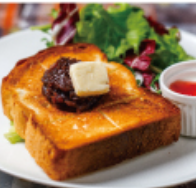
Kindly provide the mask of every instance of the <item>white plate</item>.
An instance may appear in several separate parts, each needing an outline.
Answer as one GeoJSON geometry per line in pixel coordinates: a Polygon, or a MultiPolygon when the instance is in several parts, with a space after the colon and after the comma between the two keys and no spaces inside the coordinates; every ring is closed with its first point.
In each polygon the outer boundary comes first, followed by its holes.
{"type": "MultiPolygon", "coordinates": [[[[3,171],[18,177],[42,184],[59,187],[114,187],[161,187],[175,185],[196,179],[196,139],[190,139],[181,137],[179,141],[169,146],[149,153],[106,169],[78,178],[63,182],[50,180],[38,165],[37,166],[33,159],[26,150],[23,143],[12,145],[4,138],[3,134],[7,132],[10,126],[9,121],[3,114],[1,106],[0,108],[0,118],[1,122],[0,127],[0,169],[3,171]]],[[[28,30],[19,32],[0,39],[0,62],[1,66],[0,73],[0,81],[10,71],[18,60],[34,54],[45,47],[45,46],[41,40],[45,35],[38,31],[33,31],[28,30]]],[[[191,55],[196,55],[196,37],[183,31],[182,33],[182,39],[181,43],[187,52],[191,55]]]]}

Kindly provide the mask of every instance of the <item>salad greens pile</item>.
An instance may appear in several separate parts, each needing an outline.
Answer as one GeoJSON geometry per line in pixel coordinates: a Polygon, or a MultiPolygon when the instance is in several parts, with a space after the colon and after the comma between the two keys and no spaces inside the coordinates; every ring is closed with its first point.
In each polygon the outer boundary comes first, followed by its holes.
{"type": "Polygon", "coordinates": [[[96,45],[103,50],[106,54],[109,60],[119,60],[121,63],[126,55],[126,51],[132,48],[137,55],[139,52],[139,48],[140,44],[143,40],[147,38],[150,27],[147,21],[143,16],[143,12],[140,8],[133,7],[127,4],[121,4],[118,8],[110,7],[106,11],[101,4],[90,4],[83,8],[80,13],[80,21],[76,23],[77,32],[74,39],[74,42],[83,42],[92,43],[96,45]]]}
{"type": "Polygon", "coordinates": [[[92,43],[100,47],[106,54],[109,60],[114,60],[118,59],[121,63],[126,55],[126,50],[133,49],[136,54],[138,54],[140,45],[143,40],[149,38],[150,32],[150,27],[147,21],[144,16],[143,10],[136,7],[131,6],[127,4],[121,4],[117,7],[110,7],[106,10],[99,4],[90,4],[83,8],[80,13],[80,21],[76,23],[77,32],[74,39],[74,42],[85,42],[92,43]]]}
{"type": "Polygon", "coordinates": [[[142,74],[148,70],[149,76],[155,73],[150,80],[150,83],[144,84],[145,87],[149,88],[149,85],[154,83],[153,79],[155,78],[157,74],[167,67],[175,63],[186,60],[192,59],[184,50],[179,44],[178,37],[180,31],[176,28],[171,28],[163,34],[156,31],[156,24],[154,28],[150,25],[149,20],[145,17],[142,9],[132,6],[128,4],[118,4],[118,6],[112,7],[112,6],[105,10],[102,5],[98,4],[90,4],[83,8],[80,13],[80,21],[76,23],[77,32],[74,38],[74,42],[83,42],[92,43],[96,45],[104,51],[110,61],[114,60],[121,63],[124,63],[138,71],[142,74]],[[150,41],[155,41],[156,45],[152,47],[151,51],[148,55],[149,58],[145,59],[146,62],[141,61],[136,64],[134,62],[136,57],[130,59],[130,57],[128,62],[127,57],[135,55],[136,56],[140,56],[141,54],[142,43],[148,39],[150,47],[150,41]],[[148,65],[145,70],[141,70],[142,64],[148,65]],[[131,53],[126,53],[132,49],[131,53]],[[149,72],[150,69],[153,72],[149,72]]]}
{"type": "Polygon", "coordinates": [[[118,4],[114,6],[110,6],[106,11],[101,4],[89,4],[80,10],[79,12],[75,4],[61,4],[59,11],[52,10],[51,14],[54,19],[53,23],[46,26],[37,27],[33,27],[33,29],[38,29],[49,34],[51,36],[51,41],[44,39],[48,47],[55,45],[63,45],[71,42],[73,43],[82,42],[95,44],[106,54],[109,61],[115,61],[121,63],[133,72],[138,79],[138,73],[141,80],[136,80],[140,85],[156,92],[160,92],[158,82],[159,74],[167,67],[175,63],[186,60],[193,59],[193,57],[189,56],[179,44],[179,30],[175,28],[166,29],[163,25],[144,15],[144,11],[138,7],[132,6],[129,4],[118,4]]]}

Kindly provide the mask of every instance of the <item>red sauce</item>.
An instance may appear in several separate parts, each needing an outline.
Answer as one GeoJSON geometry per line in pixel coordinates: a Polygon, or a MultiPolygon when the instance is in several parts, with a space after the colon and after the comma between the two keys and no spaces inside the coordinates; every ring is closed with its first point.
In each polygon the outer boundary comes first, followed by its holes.
{"type": "Polygon", "coordinates": [[[182,94],[192,96],[196,96],[196,82],[188,81],[176,80],[178,81],[176,81],[172,83],[171,84],[169,87],[172,91],[182,94]]]}

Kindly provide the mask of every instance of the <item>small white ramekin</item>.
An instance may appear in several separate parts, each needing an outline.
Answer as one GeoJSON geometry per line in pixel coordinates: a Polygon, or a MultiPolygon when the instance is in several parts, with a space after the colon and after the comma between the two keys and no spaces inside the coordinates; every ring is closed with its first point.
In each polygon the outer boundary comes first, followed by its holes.
{"type": "Polygon", "coordinates": [[[196,82],[196,60],[189,60],[191,61],[180,62],[169,67],[164,70],[161,74],[159,81],[163,97],[167,98],[168,99],[180,108],[181,112],[181,135],[193,137],[196,137],[196,96],[190,96],[177,93],[169,89],[170,84],[175,81],[177,80],[194,81],[196,82]]]}

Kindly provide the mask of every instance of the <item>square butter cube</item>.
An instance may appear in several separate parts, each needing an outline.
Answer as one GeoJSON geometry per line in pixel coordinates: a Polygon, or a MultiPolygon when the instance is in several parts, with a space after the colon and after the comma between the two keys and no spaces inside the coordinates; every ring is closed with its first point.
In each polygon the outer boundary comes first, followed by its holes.
{"type": "Polygon", "coordinates": [[[107,69],[104,63],[100,62],[78,62],[80,63],[76,63],[70,66],[70,76],[73,84],[74,90],[75,88],[75,93],[79,96],[83,97],[88,96],[92,96],[104,94],[108,92],[109,92],[109,80],[108,76],[107,69]]]}

